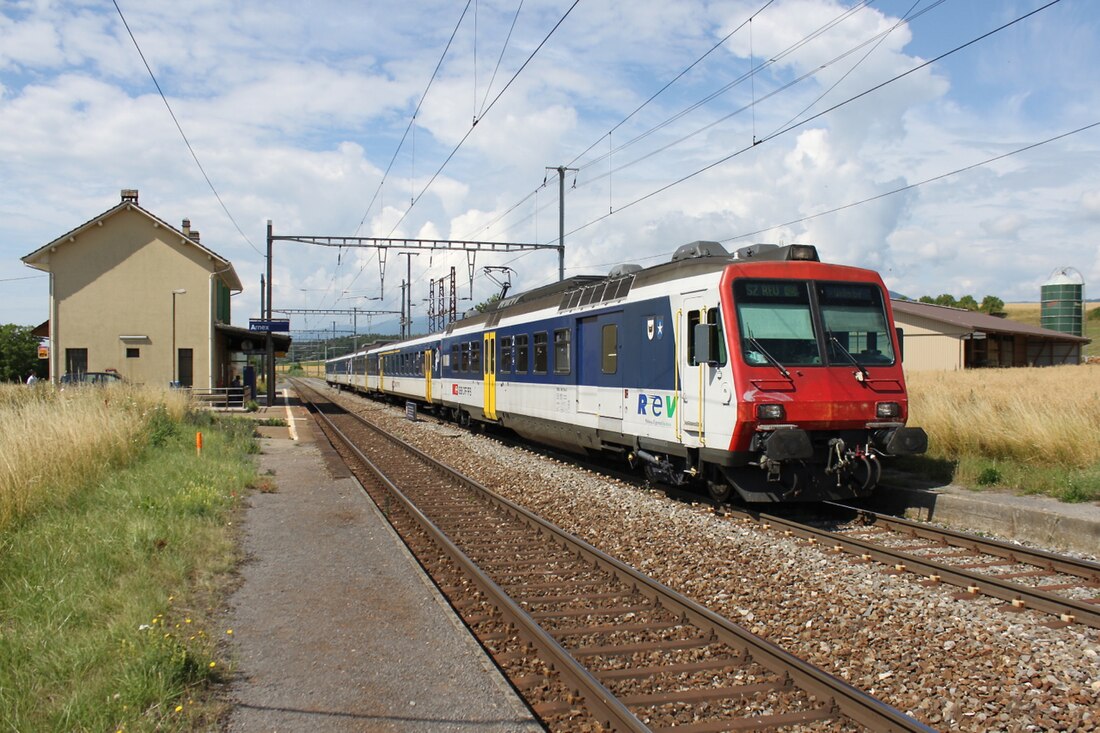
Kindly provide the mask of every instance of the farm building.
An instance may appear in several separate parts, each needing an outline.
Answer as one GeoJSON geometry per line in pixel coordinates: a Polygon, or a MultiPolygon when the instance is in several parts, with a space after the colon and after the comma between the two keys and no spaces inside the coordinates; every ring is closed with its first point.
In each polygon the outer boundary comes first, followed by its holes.
{"type": "Polygon", "coordinates": [[[904,333],[904,350],[903,363],[907,371],[947,371],[985,367],[1044,366],[1081,363],[1082,349],[1089,339],[974,311],[907,300],[894,299],[892,305],[896,324],[904,333]]]}
{"type": "Polygon", "coordinates": [[[50,273],[50,296],[48,330],[50,379],[55,382],[64,374],[75,375],[92,372],[113,372],[134,383],[166,385],[174,382],[186,387],[208,388],[225,387],[231,381],[233,353],[249,349],[250,332],[230,325],[230,296],[243,288],[231,262],[202,245],[198,234],[186,219],[178,230],[139,205],[137,190],[124,189],[120,203],[22,258],[26,265],[50,273]]]}

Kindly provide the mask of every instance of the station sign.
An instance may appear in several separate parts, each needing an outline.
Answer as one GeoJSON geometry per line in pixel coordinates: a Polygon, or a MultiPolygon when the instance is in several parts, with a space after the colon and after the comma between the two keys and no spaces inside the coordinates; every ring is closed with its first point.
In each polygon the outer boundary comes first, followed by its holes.
{"type": "Polygon", "coordinates": [[[249,330],[256,333],[281,332],[289,333],[290,329],[290,324],[289,319],[249,319],[249,330]]]}

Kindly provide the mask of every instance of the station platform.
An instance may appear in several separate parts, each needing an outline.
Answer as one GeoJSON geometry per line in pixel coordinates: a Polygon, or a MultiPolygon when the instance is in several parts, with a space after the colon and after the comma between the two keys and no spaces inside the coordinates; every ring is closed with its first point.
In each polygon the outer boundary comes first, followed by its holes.
{"type": "Polygon", "coordinates": [[[263,425],[258,470],[273,486],[273,490],[253,492],[243,517],[242,548],[246,558],[224,623],[232,632],[229,652],[236,665],[227,701],[231,709],[225,730],[237,733],[260,731],[541,731],[542,727],[484,653],[323,438],[317,439],[310,415],[290,397],[289,405],[266,407],[258,417],[278,417],[289,421],[286,427],[263,425]]]}

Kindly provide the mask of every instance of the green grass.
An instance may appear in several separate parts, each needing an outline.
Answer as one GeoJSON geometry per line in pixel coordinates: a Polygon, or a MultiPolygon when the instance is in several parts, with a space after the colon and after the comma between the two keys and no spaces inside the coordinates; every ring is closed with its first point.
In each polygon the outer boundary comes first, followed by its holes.
{"type": "Polygon", "coordinates": [[[219,593],[237,560],[231,521],[240,496],[256,478],[249,454],[255,450],[250,424],[212,423],[200,414],[199,425],[156,419],[148,447],[129,465],[46,504],[0,532],[0,731],[100,731],[187,730],[211,724],[219,710],[202,692],[225,673],[227,664],[219,655],[219,643],[228,630],[213,626],[219,593]],[[195,452],[195,429],[203,430],[204,446],[201,458],[195,452]]]}
{"type": "Polygon", "coordinates": [[[1023,495],[1037,495],[1046,496],[1068,503],[1100,502],[1100,465],[1078,468],[1037,465],[1010,459],[999,460],[981,456],[965,455],[952,460],[934,456],[910,456],[899,458],[890,467],[935,481],[957,484],[978,491],[986,490],[999,491],[1023,495]]]}

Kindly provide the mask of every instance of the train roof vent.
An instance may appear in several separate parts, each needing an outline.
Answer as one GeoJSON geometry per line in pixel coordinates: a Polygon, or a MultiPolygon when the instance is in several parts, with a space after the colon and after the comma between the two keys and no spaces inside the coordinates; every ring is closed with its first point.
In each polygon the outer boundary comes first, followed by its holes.
{"type": "Polygon", "coordinates": [[[675,252],[672,257],[673,262],[689,259],[707,257],[728,257],[729,253],[720,243],[712,241],[705,241],[701,240],[680,246],[675,252]]]}
{"type": "Polygon", "coordinates": [[[812,245],[800,244],[794,244],[783,246],[772,244],[757,243],[737,250],[736,258],[740,260],[753,259],[777,261],[820,261],[816,247],[812,245]]]}
{"type": "Polygon", "coordinates": [[[627,264],[625,263],[614,266],[610,271],[608,277],[610,279],[620,278],[638,272],[642,270],[642,266],[637,264],[627,264]]]}

